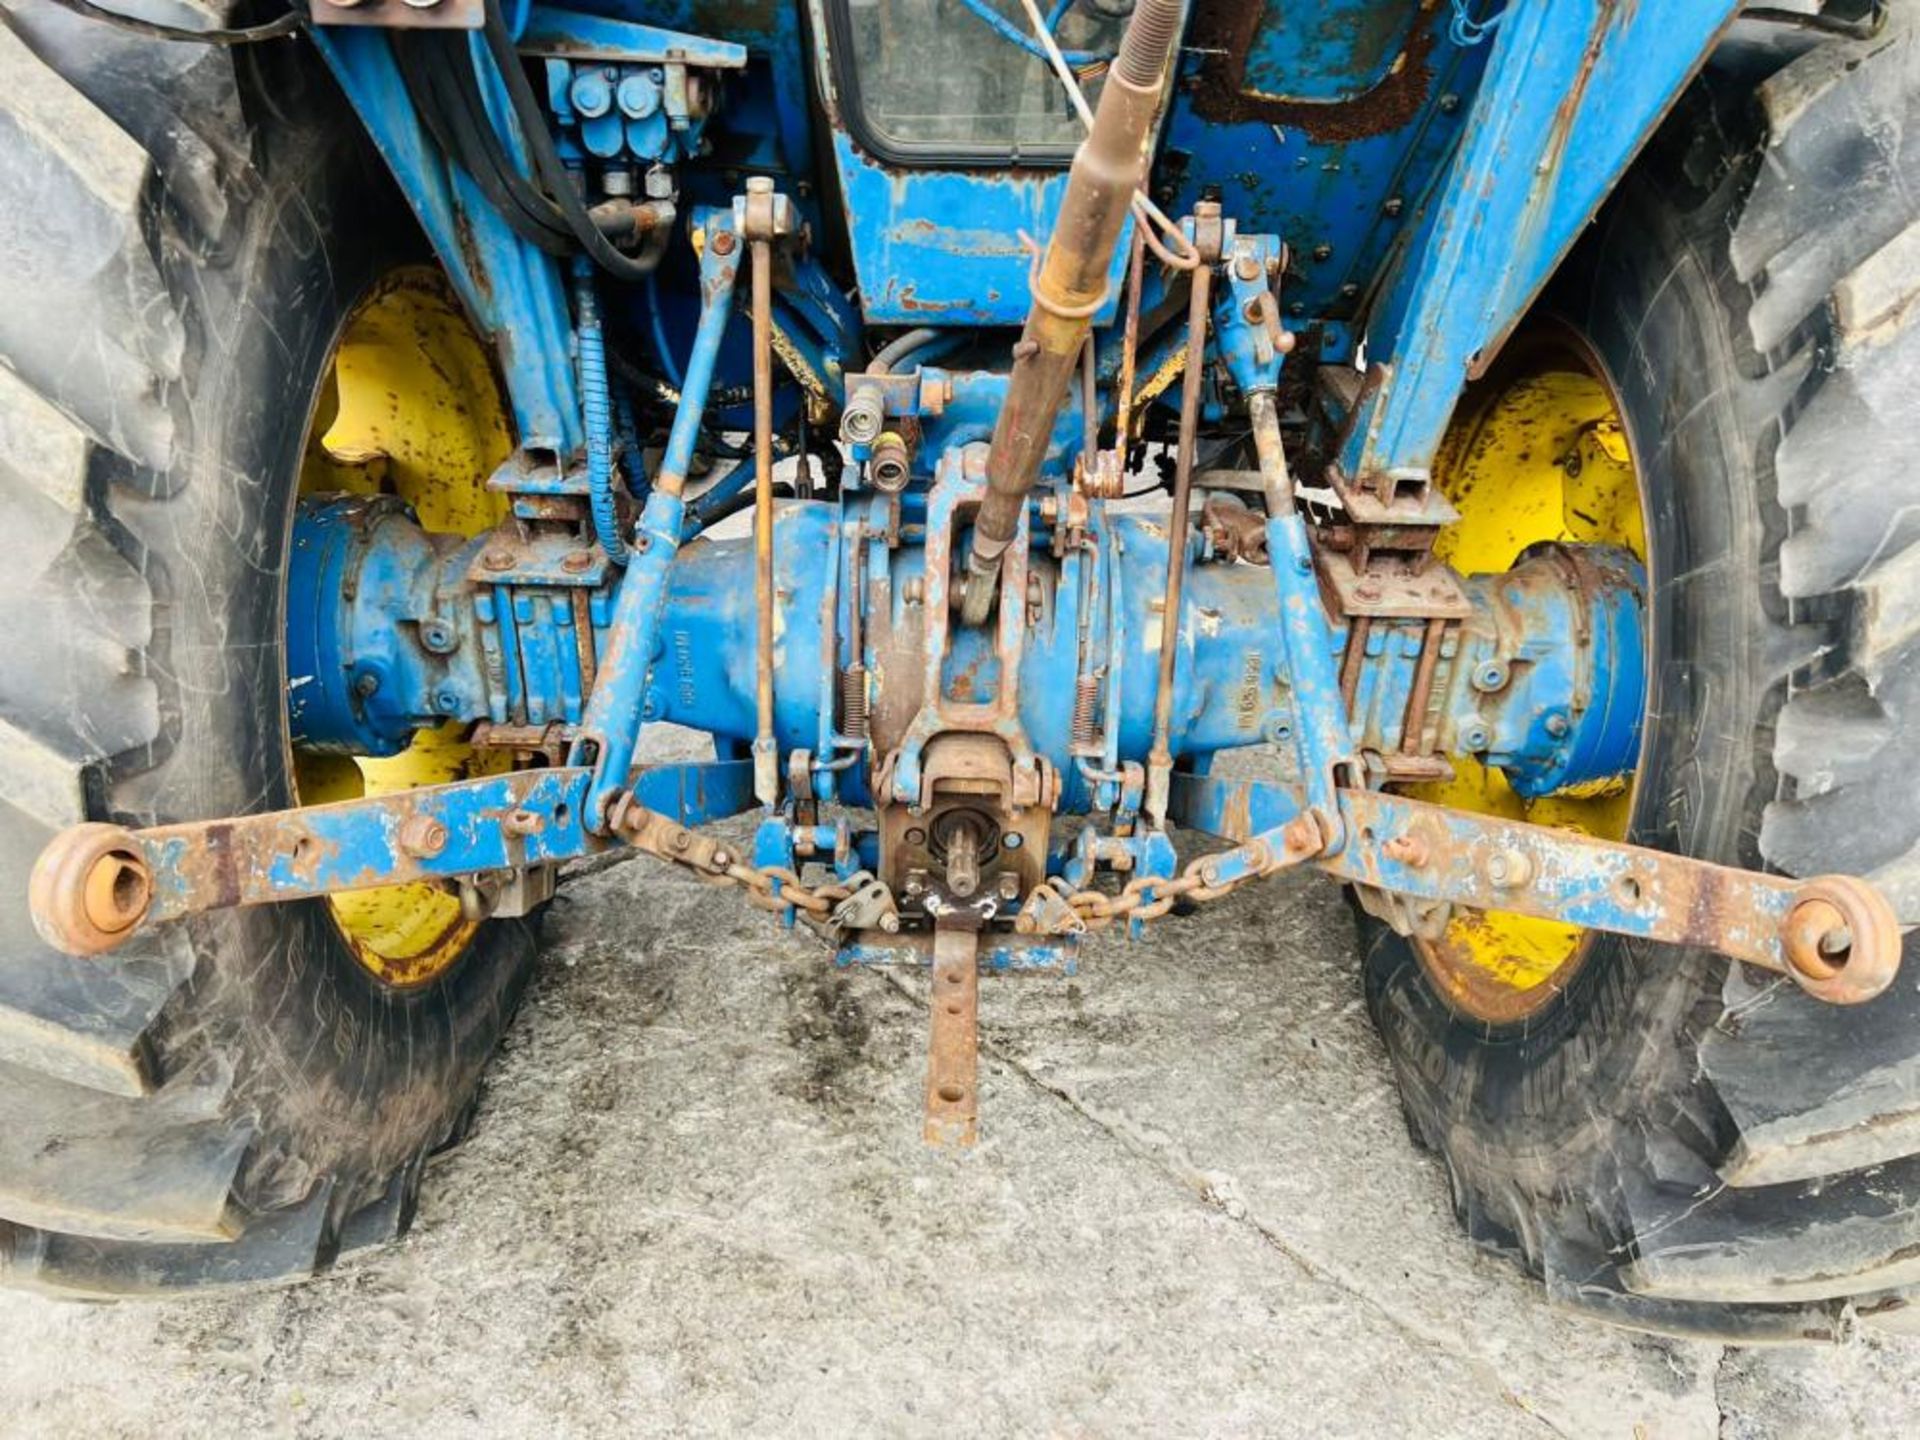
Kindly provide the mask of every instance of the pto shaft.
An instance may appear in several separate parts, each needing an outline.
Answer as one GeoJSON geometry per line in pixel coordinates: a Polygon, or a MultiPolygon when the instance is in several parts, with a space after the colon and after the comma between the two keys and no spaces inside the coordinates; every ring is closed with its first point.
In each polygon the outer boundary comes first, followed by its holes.
{"type": "Polygon", "coordinates": [[[1099,98],[1091,130],[1076,152],[1059,215],[1032,283],[1032,305],[1017,347],[1005,402],[995,424],[987,470],[988,492],[978,510],[970,548],[962,617],[969,626],[983,623],[991,607],[1001,557],[1011,541],[1070,389],[1074,371],[1094,315],[1107,299],[1107,279],[1132,197],[1143,179],[1148,141],[1163,96],[1182,16],[1181,0],[1139,0],[1099,98]]]}

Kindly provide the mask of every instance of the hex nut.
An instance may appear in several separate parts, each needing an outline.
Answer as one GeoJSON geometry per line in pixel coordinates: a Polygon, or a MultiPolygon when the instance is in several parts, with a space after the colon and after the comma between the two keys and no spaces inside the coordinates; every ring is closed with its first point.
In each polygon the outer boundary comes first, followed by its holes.
{"type": "Polygon", "coordinates": [[[398,836],[399,846],[403,853],[416,858],[430,858],[441,853],[448,843],[449,835],[445,825],[430,815],[416,813],[408,817],[401,825],[398,836]]]}
{"type": "Polygon", "coordinates": [[[1533,876],[1534,867],[1531,859],[1525,852],[1512,848],[1504,848],[1486,858],[1483,872],[1488,884],[1497,889],[1517,889],[1529,884],[1533,876]]]}

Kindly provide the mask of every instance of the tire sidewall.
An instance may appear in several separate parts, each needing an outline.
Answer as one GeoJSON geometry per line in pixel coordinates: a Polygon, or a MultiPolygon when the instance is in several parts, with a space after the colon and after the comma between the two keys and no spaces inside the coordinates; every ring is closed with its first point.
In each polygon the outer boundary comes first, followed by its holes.
{"type": "MultiPolygon", "coordinates": [[[[1730,864],[1757,866],[1751,843],[1770,779],[1769,685],[1764,676],[1767,568],[1778,541],[1770,529],[1771,471],[1739,399],[1753,366],[1731,324],[1725,227],[1742,179],[1729,173],[1685,208],[1641,178],[1630,178],[1563,272],[1545,307],[1587,341],[1617,396],[1641,482],[1649,551],[1649,704],[1628,839],[1638,844],[1730,864]]],[[[1367,921],[1367,993],[1421,1140],[1444,1151],[1458,1189],[1464,1182],[1524,1242],[1541,1195],[1581,1190],[1603,1195],[1638,1155],[1648,1115],[1669,1121],[1694,1100],[1694,1043],[1717,1015],[1725,962],[1711,955],[1601,936],[1563,993],[1521,1022],[1497,1027],[1457,1011],[1433,984],[1408,940],[1367,921]]]]}
{"type": "MultiPolygon", "coordinates": [[[[150,664],[161,693],[162,739],[159,763],[122,778],[108,796],[116,818],[144,825],[272,810],[293,804],[284,694],[284,573],[302,456],[325,370],[352,308],[386,273],[428,256],[402,200],[351,129],[318,124],[262,127],[255,190],[224,264],[188,268],[189,364],[174,406],[184,444],[160,490],[115,509],[136,543],[159,604],[150,664]]],[[[533,954],[532,926],[519,920],[485,925],[453,969],[433,983],[402,991],[383,986],[351,956],[322,901],[209,913],[167,938],[168,962],[191,973],[160,1029],[161,1074],[213,1063],[230,1072],[229,1109],[259,1135],[236,1189],[242,1203],[262,1210],[296,1202],[325,1181],[342,1211],[380,1191],[390,1174],[450,1133],[501,1033],[533,954]]]]}

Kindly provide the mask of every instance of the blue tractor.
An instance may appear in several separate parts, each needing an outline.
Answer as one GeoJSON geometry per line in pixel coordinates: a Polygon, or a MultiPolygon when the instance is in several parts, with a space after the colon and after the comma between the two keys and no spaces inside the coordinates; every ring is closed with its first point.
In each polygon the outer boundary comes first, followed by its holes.
{"type": "Polygon", "coordinates": [[[1443,1158],[1462,1224],[1542,1277],[1553,1300],[1649,1330],[1781,1339],[1899,1317],[1920,1283],[1920,988],[1900,973],[1903,924],[1920,920],[1920,307],[1920,7],[1860,0],[187,0],[0,0],[0,482],[12,552],[0,575],[0,1263],[14,1284],[103,1296],[298,1277],[405,1228],[425,1154],[455,1138],[535,959],[538,919],[563,864],[627,848],[692,872],[831,943],[834,964],[920,966],[928,973],[927,1140],[973,1141],[980,977],[1068,971],[1089,931],[1205,924],[1213,901],[1306,866],[1351,888],[1365,985],[1417,1138],[1443,1158]],[[712,757],[641,764],[643,731],[668,724],[709,734],[712,757]]]}

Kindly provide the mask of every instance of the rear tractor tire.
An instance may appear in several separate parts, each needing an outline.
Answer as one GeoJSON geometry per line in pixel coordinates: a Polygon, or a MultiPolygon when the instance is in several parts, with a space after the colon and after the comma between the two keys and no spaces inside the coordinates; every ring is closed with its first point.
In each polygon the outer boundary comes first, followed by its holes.
{"type": "MultiPolygon", "coordinates": [[[[407,487],[433,459],[480,478],[509,444],[486,354],[433,278],[406,207],[313,57],[293,42],[229,50],[132,38],[38,3],[0,9],[0,254],[7,256],[7,304],[0,308],[0,494],[9,550],[0,577],[0,1213],[0,1279],[71,1296],[112,1296],[298,1278],[406,1226],[425,1155],[457,1135],[533,961],[531,921],[442,926],[404,897],[353,915],[319,902],[208,914],[99,958],[73,959],[39,941],[26,913],[28,869],[51,835],[82,820],[141,826],[280,807],[315,798],[288,745],[283,586],[293,507],[301,488],[407,487]],[[452,346],[427,369],[473,377],[489,392],[437,405],[431,443],[411,448],[383,411],[350,414],[353,366],[398,363],[422,345],[452,346]]],[[[451,777],[467,759],[440,748],[409,778],[333,766],[325,788],[451,777]]]]}
{"type": "MultiPolygon", "coordinates": [[[[1904,12],[1873,40],[1824,43],[1738,98],[1701,83],[1663,130],[1569,262],[1529,332],[1464,401],[1438,475],[1473,531],[1488,494],[1503,498],[1512,542],[1589,537],[1596,461],[1638,478],[1635,521],[1651,577],[1649,699],[1639,770],[1630,792],[1534,817],[1623,832],[1636,843],[1797,876],[1844,871],[1875,880],[1907,926],[1920,921],[1920,472],[1913,463],[1920,336],[1920,45],[1904,12]],[[1530,438],[1503,451],[1499,427],[1518,425],[1530,438]]],[[[1920,957],[1909,939],[1904,973],[1883,996],[1855,1008],[1819,1004],[1789,981],[1710,957],[1615,939],[1490,930],[1428,944],[1367,926],[1366,986],[1416,1137],[1439,1154],[1466,1230],[1543,1276],[1553,1299],[1638,1328],[1752,1341],[1833,1337],[1853,1321],[1906,1321],[1920,1292],[1920,957]]],[[[1510,557],[1484,553],[1469,568],[1499,569],[1510,557]]],[[[1487,809],[1512,801],[1482,788],[1487,809]]]]}

